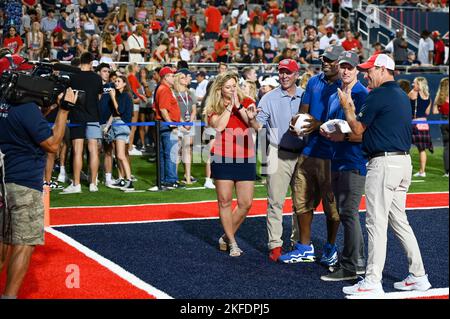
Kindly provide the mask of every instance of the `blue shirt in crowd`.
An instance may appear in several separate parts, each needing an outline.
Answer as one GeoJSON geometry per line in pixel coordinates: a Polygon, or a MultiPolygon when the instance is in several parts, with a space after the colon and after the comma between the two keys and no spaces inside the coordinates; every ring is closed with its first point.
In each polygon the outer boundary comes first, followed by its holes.
{"type": "Polygon", "coordinates": [[[121,93],[117,92],[116,95],[116,99],[118,104],[118,108],[119,114],[116,113],[111,101],[110,105],[112,108],[114,117],[115,116],[120,116],[122,120],[126,123],[130,123],[132,118],[133,106],[133,102],[131,97],[129,93],[125,92],[121,93]]]}
{"type": "Polygon", "coordinates": [[[109,91],[114,88],[114,84],[112,83],[105,83],[107,84],[103,84],[103,92],[99,101],[99,108],[100,120],[99,118],[100,124],[105,124],[108,120],[112,113],[111,111],[110,102],[110,96],[109,91]]]}
{"type": "Polygon", "coordinates": [[[292,117],[298,113],[301,102],[301,98],[304,90],[298,87],[295,94],[292,98],[280,87],[279,87],[265,94],[261,99],[258,105],[259,112],[256,118],[257,121],[268,130],[268,135],[269,143],[273,145],[291,149],[301,149],[303,146],[303,139],[297,137],[289,133],[289,125],[292,117]]]}
{"type": "Polygon", "coordinates": [[[33,103],[30,103],[14,106],[4,103],[0,103],[0,149],[5,155],[5,183],[13,183],[43,192],[43,177],[46,160],[46,152],[40,147],[40,143],[48,139],[52,134],[49,124],[45,119],[37,105],[33,103]]]}
{"type": "MultiPolygon", "coordinates": [[[[333,151],[331,166],[332,171],[342,171],[359,170],[360,175],[366,175],[367,171],[366,166],[367,160],[364,155],[362,148],[362,143],[345,141],[343,142],[336,142],[332,143],[333,151]]],[[[355,106],[355,111],[357,115],[359,113],[368,95],[368,91],[359,81],[352,87],[351,96],[355,106]]],[[[329,100],[329,119],[346,119],[345,115],[340,104],[338,93],[337,92],[331,96],[329,100]]]]}
{"type": "MultiPolygon", "coordinates": [[[[330,96],[337,92],[337,88],[341,86],[341,80],[329,84],[323,72],[314,76],[309,80],[303,97],[302,104],[309,104],[309,113],[316,119],[322,122],[326,122],[328,118],[328,104],[330,96]]],[[[309,135],[307,140],[308,140],[302,154],[311,157],[326,159],[331,159],[332,155],[332,149],[331,142],[321,135],[318,130],[309,135]]]]}
{"type": "Polygon", "coordinates": [[[358,120],[367,127],[363,135],[363,150],[369,155],[380,152],[409,151],[412,141],[412,128],[411,123],[412,113],[409,98],[394,80],[384,83],[379,87],[372,90],[367,97],[366,101],[357,117],[358,120]]]}

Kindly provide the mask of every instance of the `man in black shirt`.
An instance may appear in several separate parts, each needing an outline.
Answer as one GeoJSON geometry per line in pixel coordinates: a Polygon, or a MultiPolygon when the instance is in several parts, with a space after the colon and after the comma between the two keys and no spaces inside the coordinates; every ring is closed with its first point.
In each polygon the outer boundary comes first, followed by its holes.
{"type": "Polygon", "coordinates": [[[72,141],[73,153],[73,183],[64,190],[61,194],[81,193],[80,176],[83,160],[83,151],[84,139],[88,139],[90,178],[89,190],[92,192],[98,191],[97,185],[97,176],[99,164],[98,142],[102,137],[99,121],[99,109],[98,104],[103,91],[103,86],[101,77],[93,71],[92,64],[94,59],[92,53],[86,52],[80,56],[80,66],[81,72],[71,75],[71,88],[85,92],[85,100],[84,104],[74,109],[70,114],[70,123],[77,125],[70,128],[70,136],[72,141]]]}

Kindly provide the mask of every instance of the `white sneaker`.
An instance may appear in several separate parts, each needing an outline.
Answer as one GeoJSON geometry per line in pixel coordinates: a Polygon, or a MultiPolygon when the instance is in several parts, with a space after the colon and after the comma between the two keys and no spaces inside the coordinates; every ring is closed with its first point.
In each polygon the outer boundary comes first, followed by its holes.
{"type": "Polygon", "coordinates": [[[92,192],[98,192],[98,188],[95,184],[91,183],[89,186],[89,191],[92,192]]]}
{"type": "Polygon", "coordinates": [[[373,284],[371,284],[365,281],[365,279],[363,279],[356,284],[352,286],[343,287],[342,291],[346,294],[355,295],[375,295],[384,294],[384,291],[382,286],[381,283],[373,284]]]}
{"type": "Polygon", "coordinates": [[[216,188],[211,178],[206,178],[206,180],[204,184],[204,187],[208,189],[214,189],[216,188]]]}
{"type": "Polygon", "coordinates": [[[67,177],[65,173],[59,173],[57,178],[57,182],[64,183],[68,182],[67,181],[67,177]]]}
{"type": "Polygon", "coordinates": [[[60,194],[68,194],[81,193],[81,184],[76,185],[71,184],[63,190],[60,194]]]}
{"type": "Polygon", "coordinates": [[[412,176],[417,177],[426,177],[426,173],[425,172],[421,173],[422,172],[418,172],[416,173],[412,176]]]}
{"type": "Polygon", "coordinates": [[[129,155],[132,156],[139,156],[143,155],[142,152],[135,148],[131,148],[133,149],[129,150],[129,155]]]}
{"type": "Polygon", "coordinates": [[[404,281],[394,283],[394,288],[400,290],[408,291],[415,290],[424,291],[428,290],[431,286],[431,285],[428,279],[428,275],[426,275],[419,277],[415,277],[414,275],[410,274],[409,273],[408,277],[403,280],[404,281]]]}

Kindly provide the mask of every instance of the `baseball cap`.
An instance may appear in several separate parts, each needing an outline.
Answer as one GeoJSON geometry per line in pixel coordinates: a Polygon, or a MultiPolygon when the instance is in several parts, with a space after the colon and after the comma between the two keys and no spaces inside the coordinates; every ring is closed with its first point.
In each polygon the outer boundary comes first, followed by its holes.
{"type": "Polygon", "coordinates": [[[192,75],[191,71],[189,69],[185,68],[182,68],[176,71],[177,75],[178,73],[182,73],[186,75],[192,75]]]}
{"type": "Polygon", "coordinates": [[[153,21],[151,25],[151,29],[154,30],[161,30],[161,24],[159,22],[155,21],[153,21]]]}
{"type": "Polygon", "coordinates": [[[160,77],[162,78],[166,75],[169,74],[173,74],[176,72],[170,67],[166,66],[162,68],[161,69],[159,72],[160,77]]]}
{"type": "Polygon", "coordinates": [[[395,63],[392,58],[385,54],[375,54],[370,57],[366,62],[358,65],[358,69],[363,71],[377,66],[381,67],[385,67],[387,69],[391,70],[395,70],[395,63]]]}
{"type": "Polygon", "coordinates": [[[204,71],[200,71],[195,75],[198,76],[206,77],[206,72],[204,71]]]}
{"type": "Polygon", "coordinates": [[[275,78],[271,77],[269,77],[265,79],[260,83],[262,87],[263,86],[270,86],[274,88],[278,86],[279,85],[275,78]]]}
{"type": "Polygon", "coordinates": [[[279,70],[286,69],[290,71],[291,72],[297,72],[301,69],[300,68],[298,64],[295,60],[291,59],[283,59],[283,60],[279,62],[278,69],[279,70]]]}
{"type": "Polygon", "coordinates": [[[326,32],[334,32],[334,28],[330,26],[328,27],[326,27],[326,32]]]}
{"type": "Polygon", "coordinates": [[[434,37],[435,38],[440,36],[440,32],[436,30],[432,32],[432,37],[434,37]]]}
{"type": "Polygon", "coordinates": [[[359,56],[353,51],[344,51],[339,58],[339,64],[347,63],[351,65],[353,67],[357,66],[359,63],[359,56]]]}
{"type": "Polygon", "coordinates": [[[221,33],[221,37],[224,38],[229,38],[229,34],[227,30],[222,30],[221,33]]]}
{"type": "Polygon", "coordinates": [[[338,60],[340,56],[344,51],[343,47],[339,45],[332,45],[325,49],[325,50],[322,56],[331,60],[334,61],[338,60]]]}

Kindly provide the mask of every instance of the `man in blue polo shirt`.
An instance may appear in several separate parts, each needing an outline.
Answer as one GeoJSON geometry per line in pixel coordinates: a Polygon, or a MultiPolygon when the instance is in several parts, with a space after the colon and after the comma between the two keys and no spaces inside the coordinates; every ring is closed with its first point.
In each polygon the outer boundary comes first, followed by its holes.
{"type": "Polygon", "coordinates": [[[403,281],[394,283],[394,288],[401,290],[428,290],[431,286],[424,268],[419,247],[413,231],[409,224],[405,210],[406,206],[406,195],[411,181],[412,167],[409,152],[411,144],[411,109],[408,97],[394,80],[395,63],[390,57],[384,54],[375,54],[365,63],[358,65],[360,71],[366,72],[365,77],[368,81],[368,87],[372,89],[359,113],[355,116],[355,107],[351,97],[347,92],[338,91],[346,119],[352,131],[356,134],[363,134],[363,149],[368,155],[367,175],[365,188],[366,200],[366,226],[368,233],[368,258],[365,278],[354,285],[342,288],[344,293],[353,295],[370,294],[380,294],[384,293],[382,285],[382,274],[385,262],[387,245],[387,229],[389,225],[400,242],[406,253],[409,266],[409,274],[403,281]]]}
{"type": "Polygon", "coordinates": [[[308,82],[302,101],[300,113],[308,113],[313,117],[308,120],[310,124],[305,127],[303,132],[308,136],[308,140],[298,161],[294,175],[293,198],[295,213],[298,219],[300,234],[300,241],[294,245],[294,250],[280,257],[279,261],[285,263],[310,262],[315,261],[314,247],[311,241],[311,226],[313,218],[313,212],[322,201],[327,220],[327,240],[322,253],[321,263],[330,266],[337,264],[337,249],[335,243],[339,222],[339,217],[333,192],[331,186],[331,172],[330,161],[332,157],[331,142],[319,134],[319,126],[328,119],[328,100],[337,90],[340,86],[338,58],[344,50],[341,46],[334,45],[327,48],[322,56],[322,72],[312,77],[308,82]]]}
{"type": "MultiPolygon", "coordinates": [[[[272,261],[277,261],[281,254],[283,242],[281,238],[283,229],[282,223],[283,217],[283,208],[288,187],[291,183],[296,164],[303,147],[303,139],[289,134],[289,124],[291,119],[299,110],[303,90],[295,85],[299,75],[300,69],[298,63],[291,59],[283,59],[278,66],[280,86],[264,95],[258,105],[259,112],[255,120],[251,120],[252,127],[256,129],[266,128],[269,141],[267,161],[267,181],[268,197],[267,222],[269,257],[272,261]]],[[[298,239],[298,226],[295,217],[292,221],[292,233],[291,240],[295,243],[298,239]]]]}
{"type": "MultiPolygon", "coordinates": [[[[342,133],[339,126],[335,125],[335,132],[328,133],[321,126],[320,133],[333,142],[333,157],[331,162],[332,178],[332,186],[336,200],[341,222],[344,228],[344,245],[339,265],[330,274],[320,277],[325,281],[335,281],[356,279],[358,274],[365,274],[365,260],[364,243],[359,216],[359,207],[364,190],[367,161],[364,156],[361,145],[362,136],[351,133],[342,133]]],[[[339,72],[342,83],[341,91],[350,93],[355,105],[355,112],[359,113],[369,91],[357,80],[359,57],[354,51],[345,51],[339,59],[339,72]]],[[[329,104],[329,119],[338,119],[345,120],[345,115],[340,105],[338,93],[337,92],[330,97],[329,104]]]]}

